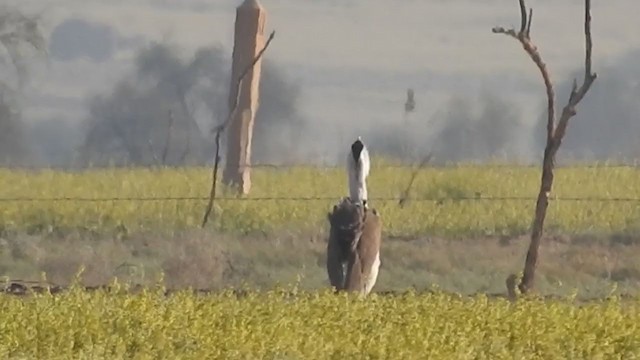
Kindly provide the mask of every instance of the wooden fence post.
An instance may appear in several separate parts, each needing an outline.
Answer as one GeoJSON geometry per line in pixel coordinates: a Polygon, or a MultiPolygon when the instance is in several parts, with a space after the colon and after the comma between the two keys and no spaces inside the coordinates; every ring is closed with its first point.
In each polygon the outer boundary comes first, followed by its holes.
{"type": "MultiPolygon", "coordinates": [[[[252,70],[247,73],[242,82],[236,114],[231,121],[228,134],[226,162],[223,174],[223,183],[236,187],[241,194],[248,194],[251,188],[250,165],[252,139],[255,116],[259,105],[259,87],[261,68],[261,60],[258,60],[252,70]]],[[[236,15],[232,70],[229,104],[230,109],[235,102],[237,96],[236,85],[243,71],[256,57],[265,44],[264,30],[266,19],[266,11],[257,0],[246,0],[237,8],[236,15]]]]}

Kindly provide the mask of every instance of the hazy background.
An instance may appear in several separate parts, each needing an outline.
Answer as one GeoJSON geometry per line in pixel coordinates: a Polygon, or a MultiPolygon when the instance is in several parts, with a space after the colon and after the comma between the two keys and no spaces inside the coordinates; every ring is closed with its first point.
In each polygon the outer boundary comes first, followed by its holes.
{"type": "MultiPolygon", "coordinates": [[[[257,121],[254,148],[255,162],[282,163],[301,162],[336,163],[355,136],[362,135],[374,154],[413,159],[433,150],[436,161],[485,161],[492,158],[521,163],[534,161],[542,155],[545,97],[538,71],[514,40],[490,33],[493,25],[518,26],[519,16],[516,0],[314,0],[260,0],[268,12],[266,31],[277,30],[276,38],[265,55],[261,103],[257,121]],[[415,90],[416,109],[406,120],[403,115],[407,87],[415,90]]],[[[235,8],[241,1],[215,0],[8,0],[8,7],[38,16],[49,54],[46,62],[25,55],[30,80],[21,88],[7,55],[0,49],[0,78],[12,91],[0,89],[5,101],[0,104],[0,156],[4,164],[73,166],[114,164],[201,163],[213,157],[209,129],[225,117],[235,8]]],[[[636,15],[640,10],[640,2],[633,0],[606,0],[593,3],[594,70],[600,76],[572,119],[560,156],[561,160],[601,160],[632,161],[640,156],[640,40],[636,15]]],[[[541,1],[528,1],[534,9],[533,37],[552,73],[561,106],[574,75],[583,73],[583,0],[541,1]]]]}

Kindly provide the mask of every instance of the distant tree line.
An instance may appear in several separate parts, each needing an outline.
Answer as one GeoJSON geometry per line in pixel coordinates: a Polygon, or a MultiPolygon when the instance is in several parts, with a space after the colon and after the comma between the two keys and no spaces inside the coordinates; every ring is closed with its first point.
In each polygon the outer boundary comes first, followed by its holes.
{"type": "MultiPolygon", "coordinates": [[[[0,8],[0,63],[11,76],[0,78],[0,165],[7,166],[39,164],[64,166],[153,165],[202,165],[212,160],[213,147],[210,129],[226,117],[229,87],[230,51],[214,46],[200,48],[185,58],[174,43],[153,43],[138,50],[133,70],[114,83],[110,92],[87,97],[88,116],[82,124],[56,119],[27,126],[22,116],[21,89],[28,80],[27,50],[39,56],[46,54],[45,40],[38,27],[38,19],[8,8],[0,8]]],[[[521,109],[507,95],[488,92],[474,97],[454,94],[432,118],[416,119],[408,125],[358,127],[358,135],[365,136],[373,154],[415,161],[431,151],[437,161],[485,161],[489,159],[520,161],[540,152],[544,144],[544,105],[541,101],[540,121],[532,127],[523,122],[521,109]]],[[[634,160],[640,156],[640,82],[640,64],[636,60],[640,50],[635,50],[599,72],[601,77],[584,103],[565,140],[562,157],[580,160],[634,160]]],[[[302,85],[288,77],[284,68],[266,57],[263,62],[260,102],[254,132],[252,161],[256,163],[284,163],[294,161],[317,161],[316,157],[303,153],[302,148],[312,141],[328,153],[335,152],[336,136],[315,133],[300,108],[302,85]]],[[[561,97],[567,93],[575,74],[571,74],[557,89],[561,97]]],[[[416,101],[420,103],[420,94],[416,93],[416,101]]]]}

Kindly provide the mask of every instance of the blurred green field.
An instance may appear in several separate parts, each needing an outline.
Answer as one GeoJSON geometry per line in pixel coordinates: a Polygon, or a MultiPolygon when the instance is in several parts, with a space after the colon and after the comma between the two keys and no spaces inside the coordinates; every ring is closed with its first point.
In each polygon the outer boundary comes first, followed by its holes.
{"type": "Polygon", "coordinates": [[[74,290],[58,295],[37,295],[27,298],[0,294],[0,357],[7,358],[67,359],[71,358],[192,359],[324,359],[328,358],[477,359],[632,359],[640,356],[640,301],[613,298],[579,305],[570,300],[523,300],[513,303],[480,295],[468,298],[440,293],[381,295],[373,295],[364,300],[344,294],[334,295],[328,291],[302,292],[293,288],[276,289],[261,293],[250,292],[241,298],[230,292],[200,295],[185,291],[165,296],[162,291],[144,290],[140,293],[74,290]]]}
{"type": "MultiPolygon", "coordinates": [[[[205,207],[211,179],[211,170],[206,168],[184,168],[144,169],[93,170],[80,172],[0,170],[0,225],[4,232],[24,231],[34,233],[81,230],[100,233],[180,230],[199,226],[205,207]],[[47,198],[84,198],[80,201],[15,201],[15,199],[47,198]],[[149,201],[135,200],[148,197],[165,199],[149,201]]],[[[407,237],[424,235],[449,237],[499,235],[513,236],[527,232],[531,221],[540,177],[539,169],[533,167],[477,166],[463,166],[448,168],[425,168],[420,171],[410,192],[411,199],[404,208],[398,207],[398,199],[406,187],[413,171],[411,167],[389,167],[387,163],[376,162],[371,170],[369,189],[372,205],[382,213],[386,235],[407,237]]],[[[323,229],[326,225],[326,212],[347,192],[345,171],[341,168],[294,167],[285,169],[261,168],[253,169],[253,191],[246,199],[239,199],[221,186],[213,219],[210,226],[218,231],[241,234],[323,229]],[[321,198],[306,200],[294,198],[321,198]]],[[[547,218],[547,231],[566,233],[627,233],[640,229],[640,203],[631,201],[551,200],[547,218]]],[[[640,170],[632,167],[603,167],[562,168],[557,170],[552,198],[640,198],[640,170]]]]}

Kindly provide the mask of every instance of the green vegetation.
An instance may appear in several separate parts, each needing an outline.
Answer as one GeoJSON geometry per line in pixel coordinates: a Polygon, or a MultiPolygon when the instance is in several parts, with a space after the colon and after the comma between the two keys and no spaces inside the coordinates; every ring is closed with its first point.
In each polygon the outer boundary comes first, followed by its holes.
{"type": "MultiPolygon", "coordinates": [[[[639,255],[640,206],[636,201],[552,201],[549,210],[546,237],[536,283],[539,293],[576,297],[559,300],[523,299],[513,304],[499,298],[472,293],[504,293],[505,276],[521,269],[527,243],[525,235],[531,220],[539,175],[537,168],[482,167],[430,168],[422,170],[411,189],[411,198],[403,209],[396,203],[411,177],[412,169],[377,165],[370,174],[371,203],[384,215],[387,236],[382,249],[382,269],[374,293],[364,301],[349,295],[328,293],[325,269],[326,212],[346,193],[343,169],[294,168],[285,170],[254,169],[252,195],[241,201],[221,187],[210,229],[198,230],[210,183],[210,169],[114,169],[77,172],[0,170],[0,199],[55,198],[102,199],[98,201],[1,201],[0,275],[13,279],[37,280],[42,271],[53,284],[68,284],[81,266],[85,268],[82,280],[85,285],[105,284],[113,279],[151,287],[136,293],[126,289],[87,291],[77,287],[57,295],[39,294],[23,297],[0,293],[0,358],[190,358],[241,358],[290,359],[313,358],[556,359],[636,358],[640,356],[640,302],[609,297],[614,286],[617,294],[638,295],[640,274],[639,255]],[[190,287],[218,290],[207,294],[179,291],[166,296],[162,288],[152,288],[162,273],[165,286],[175,289],[190,287]],[[385,291],[424,290],[435,286],[446,292],[381,294],[385,291]],[[253,289],[241,297],[221,289],[243,286],[253,289]],[[296,282],[297,286],[286,290],[277,285],[296,282]],[[582,302],[586,298],[605,298],[609,300],[582,302]],[[322,198],[300,202],[291,198],[322,198]],[[159,198],[152,201],[137,201],[141,198],[159,198]],[[457,241],[470,236],[474,241],[457,241]]],[[[565,198],[640,198],[638,171],[632,168],[587,167],[558,169],[554,196],[565,198]]]]}
{"type": "MultiPolygon", "coordinates": [[[[96,170],[74,173],[49,170],[33,172],[0,169],[0,198],[99,198],[105,201],[3,201],[0,224],[5,232],[22,232],[35,233],[79,230],[100,233],[125,233],[149,230],[172,231],[196,227],[200,223],[209,189],[211,171],[205,168],[182,169],[118,169],[96,170]],[[104,200],[111,198],[147,198],[189,198],[180,200],[170,199],[151,201],[123,200],[104,200]]],[[[539,182],[538,168],[483,167],[429,168],[421,170],[410,193],[411,199],[404,208],[399,208],[397,200],[407,185],[413,170],[408,167],[389,167],[379,164],[372,169],[369,184],[372,205],[382,212],[385,223],[385,234],[393,236],[454,236],[516,235],[528,232],[539,182]],[[497,197],[512,198],[507,200],[491,199],[497,197]]],[[[238,200],[221,186],[220,196],[224,198],[216,201],[215,214],[211,226],[220,232],[237,234],[260,233],[273,233],[284,230],[316,230],[326,225],[326,212],[346,193],[345,176],[342,168],[319,169],[299,167],[281,170],[264,168],[253,169],[253,193],[245,200],[238,200]],[[318,200],[276,199],[300,197],[322,198],[318,200]]],[[[640,206],[635,202],[553,200],[549,206],[547,230],[565,233],[618,233],[640,229],[640,206]]],[[[552,198],[640,198],[640,182],[638,169],[617,167],[558,168],[552,198]]]]}
{"type": "Polygon", "coordinates": [[[439,293],[372,296],[364,301],[353,296],[333,294],[329,292],[306,292],[282,288],[263,293],[251,292],[239,297],[231,292],[203,295],[185,291],[166,296],[161,291],[145,290],[136,294],[102,290],[92,292],[76,289],[57,295],[37,295],[27,300],[6,295],[0,296],[0,357],[5,358],[131,358],[248,359],[364,358],[495,359],[574,359],[635,358],[640,356],[640,303],[636,300],[624,301],[614,298],[604,301],[578,305],[569,300],[525,300],[512,304],[505,300],[488,298],[483,295],[467,298],[439,293]]]}

